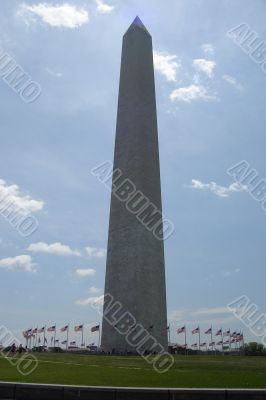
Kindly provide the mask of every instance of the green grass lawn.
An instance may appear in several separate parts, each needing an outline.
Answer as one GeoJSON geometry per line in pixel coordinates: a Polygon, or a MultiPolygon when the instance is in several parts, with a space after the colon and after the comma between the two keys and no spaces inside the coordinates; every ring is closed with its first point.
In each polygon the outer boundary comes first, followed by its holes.
{"type": "Polygon", "coordinates": [[[112,386],[155,387],[180,387],[233,388],[266,388],[266,357],[218,356],[176,356],[174,365],[167,373],[159,374],[140,357],[124,357],[92,356],[69,354],[36,353],[39,362],[36,370],[28,376],[23,376],[18,372],[16,367],[12,366],[6,358],[0,358],[0,381],[14,381],[23,382],[69,384],[95,386],[101,385],[112,386]]]}

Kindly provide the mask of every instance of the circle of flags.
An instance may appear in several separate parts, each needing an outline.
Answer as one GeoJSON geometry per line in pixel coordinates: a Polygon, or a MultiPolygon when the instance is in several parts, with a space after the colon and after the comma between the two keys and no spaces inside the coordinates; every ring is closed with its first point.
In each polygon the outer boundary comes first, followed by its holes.
{"type": "Polygon", "coordinates": [[[204,332],[205,335],[211,335],[211,340],[208,344],[207,341],[201,342],[201,330],[199,326],[191,330],[191,335],[198,335],[198,342],[194,343],[189,346],[187,342],[187,329],[185,325],[178,328],[176,333],[179,335],[184,333],[185,337],[185,343],[180,347],[187,348],[191,347],[193,349],[200,349],[205,347],[207,352],[209,346],[212,350],[216,349],[216,346],[222,346],[222,350],[229,347],[232,351],[232,344],[234,344],[234,350],[238,349],[244,345],[244,340],[243,333],[235,331],[232,333],[230,329],[224,332],[221,327],[214,335],[215,337],[220,335],[220,340],[217,341],[213,340],[213,333],[213,328],[211,327],[204,332]]]}
{"type": "MultiPolygon", "coordinates": [[[[61,345],[59,344],[65,345],[67,350],[70,347],[77,347],[77,341],[69,341],[70,324],[68,324],[59,329],[60,332],[66,334],[65,340],[58,339],[56,336],[57,332],[57,328],[56,324],[48,327],[44,326],[40,328],[29,329],[22,332],[23,337],[26,339],[26,347],[32,348],[33,347],[41,347],[39,346],[47,347],[48,343],[47,333],[53,333],[53,336],[50,336],[50,345],[54,347],[61,345]]],[[[80,325],[76,325],[73,330],[75,334],[76,333],[81,332],[81,348],[85,348],[84,335],[84,331],[85,327],[83,323],[80,325]]],[[[100,341],[100,324],[91,327],[90,332],[94,333],[95,332],[99,332],[98,348],[100,341]]],[[[94,346],[94,343],[93,343],[88,346],[94,346]]]]}

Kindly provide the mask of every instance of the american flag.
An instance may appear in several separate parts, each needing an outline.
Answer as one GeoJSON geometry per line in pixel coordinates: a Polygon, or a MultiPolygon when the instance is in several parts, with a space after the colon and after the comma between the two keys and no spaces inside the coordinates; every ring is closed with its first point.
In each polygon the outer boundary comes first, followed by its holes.
{"type": "Polygon", "coordinates": [[[62,344],[67,344],[67,341],[65,340],[60,343],[62,344]]]}
{"type": "Polygon", "coordinates": [[[71,347],[72,346],[75,346],[76,345],[76,341],[74,341],[70,342],[71,347]]]}
{"type": "Polygon", "coordinates": [[[91,332],[95,332],[100,330],[100,325],[97,325],[91,328],[91,332]]]}
{"type": "Polygon", "coordinates": [[[223,341],[219,341],[218,343],[217,341],[217,345],[222,345],[223,343],[223,341]]]}
{"type": "Polygon", "coordinates": [[[210,328],[204,333],[207,334],[211,334],[212,332],[212,328],[210,328]]]}
{"type": "Polygon", "coordinates": [[[185,326],[182,327],[177,330],[177,333],[180,334],[184,332],[185,332],[185,326]]]}
{"type": "Polygon", "coordinates": [[[68,330],[68,325],[65,326],[59,330],[62,332],[64,332],[68,330]]]}
{"type": "Polygon", "coordinates": [[[38,332],[39,333],[45,332],[45,327],[43,327],[39,329],[38,332]]]}
{"type": "Polygon", "coordinates": [[[237,334],[237,332],[235,330],[232,334],[231,332],[231,337],[235,338],[237,334]]]}
{"type": "Polygon", "coordinates": [[[239,341],[243,340],[243,334],[238,333],[235,340],[238,342],[241,342],[239,341]]]}
{"type": "Polygon", "coordinates": [[[200,345],[201,347],[206,346],[206,342],[202,343],[200,345]]]}
{"type": "Polygon", "coordinates": [[[56,329],[56,325],[53,326],[49,327],[48,327],[47,331],[50,332],[54,332],[56,329]]]}
{"type": "Polygon", "coordinates": [[[214,340],[213,342],[210,343],[209,346],[214,346],[215,344],[214,340]]]}
{"type": "Polygon", "coordinates": [[[192,334],[195,335],[193,334],[199,333],[199,327],[195,328],[197,329],[192,330],[192,334]]]}
{"type": "Polygon", "coordinates": [[[29,330],[23,331],[23,335],[25,338],[29,338],[33,336],[32,331],[32,329],[27,329],[29,330]]]}
{"type": "Polygon", "coordinates": [[[222,334],[222,329],[220,329],[220,331],[219,329],[215,335],[216,336],[221,336],[222,334]]]}
{"type": "Polygon", "coordinates": [[[75,326],[74,329],[75,332],[78,332],[83,330],[83,325],[77,325],[79,326],[75,326]]]}
{"type": "Polygon", "coordinates": [[[32,334],[34,334],[38,332],[38,329],[36,327],[33,331],[32,329],[32,334]]]}
{"type": "Polygon", "coordinates": [[[230,340],[228,340],[223,343],[225,344],[230,344],[230,340]]]}
{"type": "Polygon", "coordinates": [[[196,343],[194,344],[192,344],[191,347],[198,347],[198,344],[196,343]]]}
{"type": "Polygon", "coordinates": [[[230,330],[229,330],[225,332],[224,331],[223,336],[230,336],[230,330]]]}

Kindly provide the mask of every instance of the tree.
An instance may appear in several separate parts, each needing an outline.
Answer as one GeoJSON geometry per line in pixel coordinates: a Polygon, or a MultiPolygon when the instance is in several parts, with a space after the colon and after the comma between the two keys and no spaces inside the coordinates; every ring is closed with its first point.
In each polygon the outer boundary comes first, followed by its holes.
{"type": "Polygon", "coordinates": [[[266,354],[266,349],[263,345],[263,344],[255,342],[251,342],[246,344],[245,345],[244,351],[246,355],[256,355],[265,356],[266,354]]]}

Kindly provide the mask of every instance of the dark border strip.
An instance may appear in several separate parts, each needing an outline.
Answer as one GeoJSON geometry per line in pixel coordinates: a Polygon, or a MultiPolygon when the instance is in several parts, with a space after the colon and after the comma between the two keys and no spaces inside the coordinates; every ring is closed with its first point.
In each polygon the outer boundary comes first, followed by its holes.
{"type": "Polygon", "coordinates": [[[196,389],[186,388],[147,388],[105,387],[65,385],[41,384],[34,384],[11,382],[0,382],[0,400],[78,400],[82,399],[95,400],[183,400],[260,400],[266,400],[266,389],[208,389],[200,388],[196,389]]]}

